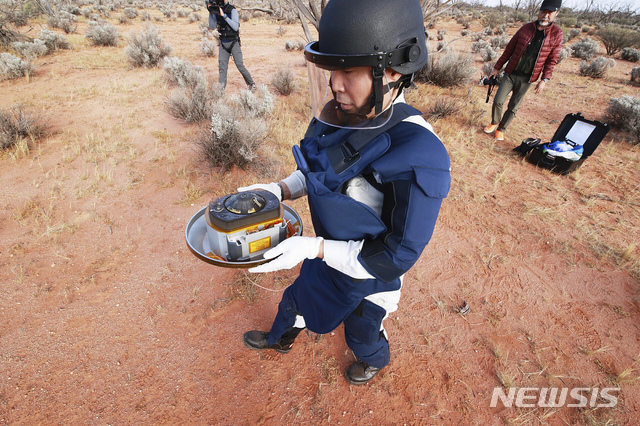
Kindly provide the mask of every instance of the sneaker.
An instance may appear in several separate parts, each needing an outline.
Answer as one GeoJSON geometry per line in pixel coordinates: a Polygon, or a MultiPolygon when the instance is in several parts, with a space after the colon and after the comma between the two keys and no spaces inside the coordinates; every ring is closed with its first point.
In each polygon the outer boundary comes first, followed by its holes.
{"type": "Polygon", "coordinates": [[[573,141],[555,141],[548,144],[547,143],[543,149],[543,152],[558,157],[564,158],[571,161],[577,161],[582,157],[584,150],[583,146],[572,142],[573,141]]]}
{"type": "Polygon", "coordinates": [[[498,125],[499,124],[490,124],[484,128],[484,132],[488,134],[492,133],[497,129],[498,125]]]}
{"type": "Polygon", "coordinates": [[[495,133],[495,140],[499,141],[503,141],[504,139],[504,132],[500,130],[496,130],[495,133]]]}

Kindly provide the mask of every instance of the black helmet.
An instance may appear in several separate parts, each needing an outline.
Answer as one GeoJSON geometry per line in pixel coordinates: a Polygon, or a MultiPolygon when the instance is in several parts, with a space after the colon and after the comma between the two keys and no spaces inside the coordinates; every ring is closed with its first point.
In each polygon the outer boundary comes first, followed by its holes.
{"type": "Polygon", "coordinates": [[[323,11],[319,26],[319,41],[308,45],[305,50],[306,60],[322,65],[341,67],[358,66],[373,66],[379,68],[390,68],[402,74],[410,74],[418,71],[427,63],[427,51],[425,37],[425,30],[421,6],[418,0],[331,0],[323,11]]]}
{"type": "Polygon", "coordinates": [[[307,61],[321,68],[328,69],[371,66],[373,70],[373,103],[376,115],[381,112],[383,104],[383,78],[385,69],[389,68],[405,76],[399,80],[400,91],[411,84],[413,74],[421,69],[427,62],[427,51],[425,37],[425,30],[421,6],[419,0],[330,0],[322,13],[319,25],[319,41],[309,43],[305,48],[304,54],[307,61]]]}

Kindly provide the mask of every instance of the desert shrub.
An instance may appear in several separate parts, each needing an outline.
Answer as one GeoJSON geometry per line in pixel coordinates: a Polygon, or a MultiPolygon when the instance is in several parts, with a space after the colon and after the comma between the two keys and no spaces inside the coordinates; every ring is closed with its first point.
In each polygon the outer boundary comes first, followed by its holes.
{"type": "Polygon", "coordinates": [[[575,17],[567,15],[560,14],[556,20],[558,25],[560,25],[571,28],[576,26],[578,22],[577,17],[575,17]]]}
{"type": "MultiPolygon", "coordinates": [[[[267,136],[268,128],[265,120],[258,116],[254,115],[255,109],[245,109],[246,104],[244,100],[255,97],[255,102],[265,105],[273,105],[273,100],[266,87],[262,85],[255,93],[245,90],[240,92],[238,99],[234,98],[231,103],[225,102],[223,98],[214,103],[212,107],[211,124],[210,128],[203,131],[196,143],[200,150],[202,159],[212,168],[217,167],[228,169],[234,166],[243,167],[250,163],[258,157],[258,151],[267,136]],[[260,97],[271,97],[270,101],[260,97]]],[[[262,107],[257,109],[263,111],[262,107]]]]}
{"type": "Polygon", "coordinates": [[[640,51],[634,48],[626,47],[621,50],[621,58],[628,61],[632,62],[636,62],[640,61],[640,51]]]}
{"type": "Polygon", "coordinates": [[[607,55],[613,55],[625,47],[633,47],[640,46],[640,33],[636,31],[616,26],[609,26],[599,30],[596,34],[597,38],[600,39],[605,46],[607,55]]]}
{"type": "Polygon", "coordinates": [[[509,19],[514,22],[527,22],[529,21],[529,17],[527,13],[515,11],[510,14],[509,19]]]}
{"type": "Polygon", "coordinates": [[[417,72],[415,78],[416,82],[428,83],[443,87],[449,87],[463,85],[467,83],[477,71],[473,66],[474,61],[472,57],[455,53],[441,56],[437,59],[432,55],[426,65],[421,70],[417,72]]]}
{"type": "Polygon", "coordinates": [[[216,98],[222,95],[212,91],[207,86],[206,82],[198,81],[195,87],[182,87],[173,91],[165,103],[170,114],[189,123],[194,123],[201,122],[210,118],[212,110],[212,101],[216,98]]]}
{"type": "Polygon", "coordinates": [[[200,22],[202,19],[200,15],[198,13],[194,12],[189,15],[188,22],[191,23],[196,22],[200,22]]]}
{"type": "Polygon", "coordinates": [[[505,35],[507,34],[507,30],[508,28],[506,24],[501,24],[503,25],[499,25],[494,31],[494,34],[497,35],[505,35]]]}
{"type": "Polygon", "coordinates": [[[59,26],[66,34],[70,34],[75,32],[77,28],[77,26],[76,22],[71,20],[65,19],[61,19],[59,22],[59,26]]]}
{"type": "Polygon", "coordinates": [[[589,60],[595,56],[599,53],[599,44],[594,40],[589,37],[587,37],[575,43],[571,46],[572,50],[572,56],[578,58],[589,60]]]}
{"type": "Polygon", "coordinates": [[[447,97],[437,97],[430,107],[427,112],[427,117],[431,119],[436,120],[450,116],[456,113],[461,110],[462,104],[453,98],[447,97]]]}
{"type": "Polygon", "coordinates": [[[174,57],[165,57],[163,61],[163,68],[165,72],[165,79],[171,84],[181,87],[195,88],[196,86],[204,84],[206,87],[206,79],[204,75],[204,69],[200,66],[194,66],[191,62],[174,57]]]}
{"type": "Polygon", "coordinates": [[[464,37],[465,37],[471,34],[471,31],[467,29],[465,29],[461,31],[461,36],[464,37]]]}
{"type": "Polygon", "coordinates": [[[58,34],[46,28],[42,28],[40,33],[38,37],[40,40],[44,41],[49,51],[60,49],[70,49],[71,46],[67,39],[64,35],[58,34]]]}
{"type": "Polygon", "coordinates": [[[143,66],[148,67],[157,66],[163,58],[167,56],[171,53],[172,49],[169,45],[164,43],[158,29],[153,26],[149,26],[141,32],[138,37],[134,31],[132,31],[128,40],[129,45],[125,49],[125,55],[132,66],[137,67],[143,66]]]}
{"type": "Polygon", "coordinates": [[[135,9],[130,7],[126,7],[123,11],[124,16],[128,19],[135,19],[138,15],[138,11],[135,9]]]}
{"type": "Polygon", "coordinates": [[[567,34],[567,41],[569,41],[580,36],[581,32],[581,30],[577,28],[572,28],[567,34]]]}
{"type": "Polygon", "coordinates": [[[471,51],[475,53],[479,53],[483,50],[487,48],[491,47],[491,43],[485,40],[480,40],[471,44],[471,51]]]}
{"type": "Polygon", "coordinates": [[[205,56],[210,57],[214,57],[217,55],[218,51],[218,45],[207,37],[202,37],[200,44],[199,43],[200,50],[205,56]]]}
{"type": "Polygon", "coordinates": [[[184,10],[181,10],[177,11],[177,17],[182,18],[184,18],[188,16],[188,11],[184,10]]]}
{"type": "Polygon", "coordinates": [[[478,33],[473,33],[470,35],[471,39],[472,39],[477,42],[477,41],[486,40],[487,36],[482,32],[476,32],[478,33]]]}
{"type": "Polygon", "coordinates": [[[484,62],[488,62],[496,60],[499,56],[499,52],[495,50],[494,50],[490,47],[488,47],[479,52],[481,57],[484,62]]]}
{"type": "Polygon", "coordinates": [[[447,30],[445,29],[441,29],[437,31],[437,40],[442,41],[445,39],[445,34],[446,36],[447,30]]]}
{"type": "Polygon", "coordinates": [[[280,37],[284,35],[286,33],[287,29],[287,28],[280,25],[276,30],[276,34],[280,37]]]}
{"type": "Polygon", "coordinates": [[[13,42],[11,46],[18,54],[24,58],[29,59],[34,59],[40,56],[43,56],[47,54],[49,50],[46,45],[44,41],[36,38],[33,42],[13,42]]]}
{"type": "Polygon", "coordinates": [[[636,82],[640,83],[640,67],[634,67],[631,72],[631,82],[636,82]]]}
{"type": "Polygon", "coordinates": [[[449,43],[445,41],[439,41],[436,47],[436,52],[438,52],[442,51],[447,52],[449,51],[449,43]]]}
{"type": "Polygon", "coordinates": [[[295,84],[293,72],[288,68],[279,68],[272,76],[271,80],[271,84],[279,94],[287,96],[295,91],[295,84]]]}
{"type": "Polygon", "coordinates": [[[560,52],[560,55],[558,59],[558,64],[560,63],[570,56],[571,56],[571,48],[568,46],[563,46],[560,52]]]}
{"type": "Polygon", "coordinates": [[[608,106],[606,110],[606,119],[610,125],[631,133],[635,140],[635,144],[640,143],[640,99],[625,95],[624,95],[619,98],[611,98],[608,106]]]}
{"type": "Polygon", "coordinates": [[[485,27],[490,28],[495,28],[502,24],[504,24],[506,20],[505,16],[500,13],[496,11],[491,11],[482,17],[481,22],[485,27]]]}
{"type": "Polygon", "coordinates": [[[483,76],[487,76],[491,74],[491,73],[494,69],[493,62],[488,62],[484,63],[481,69],[481,70],[483,76]]]}
{"type": "Polygon", "coordinates": [[[456,20],[457,23],[461,25],[465,29],[469,29],[471,25],[472,19],[470,16],[466,16],[462,17],[458,17],[456,20]]]}
{"type": "Polygon", "coordinates": [[[65,10],[61,10],[58,12],[58,16],[60,20],[69,20],[75,22],[77,21],[77,17],[73,14],[65,10]]]}
{"type": "Polygon", "coordinates": [[[507,35],[502,35],[491,38],[490,43],[493,48],[496,49],[501,50],[499,49],[504,49],[508,43],[510,39],[507,35]]]}
{"type": "Polygon", "coordinates": [[[20,10],[10,10],[8,9],[3,11],[3,20],[6,22],[11,24],[16,27],[26,26],[28,23],[29,14],[24,11],[20,10]]]}
{"type": "Polygon", "coordinates": [[[305,46],[305,42],[299,40],[297,41],[286,41],[285,44],[285,50],[289,51],[296,50],[303,50],[305,46]]]}
{"type": "Polygon", "coordinates": [[[79,6],[71,4],[66,4],[61,7],[61,11],[63,11],[69,14],[76,16],[81,14],[81,12],[79,6]]]}
{"type": "Polygon", "coordinates": [[[254,117],[259,117],[261,118],[267,116],[273,109],[275,102],[274,96],[269,91],[267,85],[260,85],[255,91],[247,90],[243,90],[232,97],[232,101],[241,109],[246,113],[254,117]]]}
{"type": "Polygon", "coordinates": [[[146,11],[141,11],[139,16],[141,21],[150,21],[151,19],[151,15],[146,11]]]}
{"type": "Polygon", "coordinates": [[[5,150],[9,149],[16,145],[20,139],[27,138],[35,140],[45,136],[49,131],[49,126],[45,119],[41,116],[35,113],[24,111],[22,106],[13,106],[8,109],[0,109],[0,149],[5,150]]]}
{"type": "Polygon", "coordinates": [[[89,21],[89,26],[85,35],[85,36],[93,45],[100,46],[118,46],[119,34],[115,26],[104,21],[89,21]]]}
{"type": "Polygon", "coordinates": [[[488,37],[495,34],[492,28],[487,26],[480,32],[484,37],[488,37]]]}
{"type": "Polygon", "coordinates": [[[13,79],[29,75],[33,68],[32,64],[30,60],[25,61],[9,53],[4,52],[0,54],[0,74],[7,79],[13,79]]]}
{"type": "Polygon", "coordinates": [[[583,60],[580,65],[580,69],[579,71],[581,75],[593,78],[601,78],[605,75],[607,70],[615,66],[615,60],[610,58],[606,58],[601,56],[590,61],[583,60]]]}

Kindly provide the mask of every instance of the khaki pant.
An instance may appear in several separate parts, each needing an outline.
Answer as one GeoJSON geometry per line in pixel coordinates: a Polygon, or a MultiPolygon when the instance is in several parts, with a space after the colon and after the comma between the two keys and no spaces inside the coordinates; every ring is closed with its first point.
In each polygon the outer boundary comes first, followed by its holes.
{"type": "Polygon", "coordinates": [[[492,124],[499,123],[498,130],[505,130],[516,116],[516,113],[527,92],[532,84],[528,82],[530,76],[510,76],[505,73],[498,89],[495,95],[492,107],[492,124]],[[502,114],[504,104],[507,97],[513,91],[506,112],[502,114]]]}

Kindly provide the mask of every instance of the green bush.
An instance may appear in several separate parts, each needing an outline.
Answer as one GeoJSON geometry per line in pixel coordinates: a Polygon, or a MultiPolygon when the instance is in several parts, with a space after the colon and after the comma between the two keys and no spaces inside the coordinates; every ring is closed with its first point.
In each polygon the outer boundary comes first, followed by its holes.
{"type": "Polygon", "coordinates": [[[608,27],[601,29],[596,33],[596,37],[602,41],[606,49],[607,55],[613,55],[625,47],[636,47],[640,46],[640,32],[616,26],[608,26],[608,27]]]}

